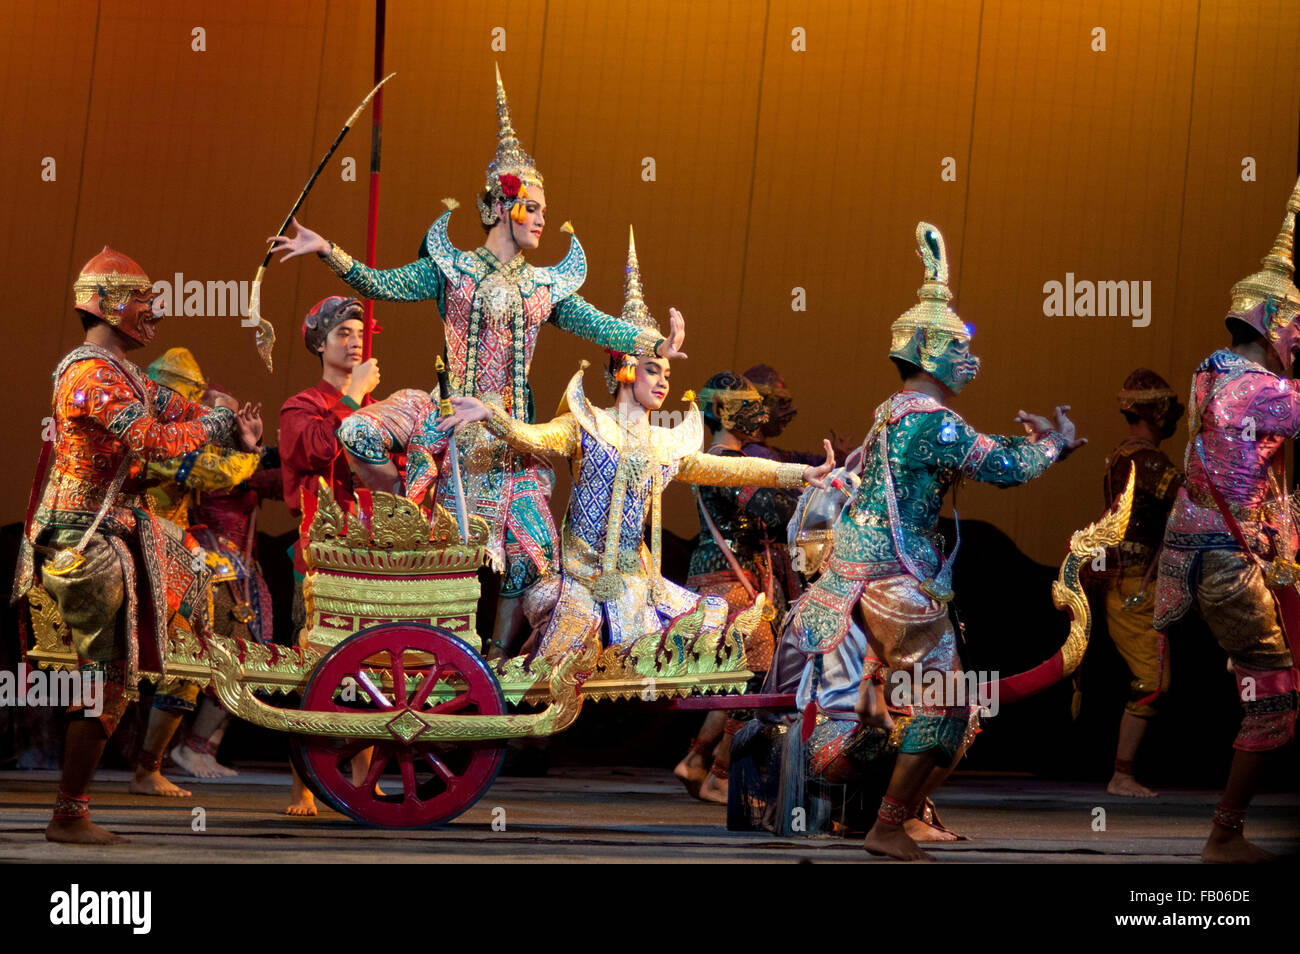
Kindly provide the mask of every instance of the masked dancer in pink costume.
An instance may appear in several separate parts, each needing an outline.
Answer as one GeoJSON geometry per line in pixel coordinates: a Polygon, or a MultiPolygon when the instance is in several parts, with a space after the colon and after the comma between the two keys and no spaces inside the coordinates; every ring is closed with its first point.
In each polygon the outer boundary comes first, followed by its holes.
{"type": "Polygon", "coordinates": [[[1267,752],[1280,748],[1294,737],[1297,707],[1297,675],[1294,656],[1300,621],[1295,525],[1284,470],[1284,442],[1300,433],[1300,384],[1285,377],[1300,346],[1300,293],[1294,284],[1294,232],[1300,197],[1300,182],[1288,201],[1284,224],[1260,270],[1233,285],[1227,319],[1233,344],[1208,356],[1195,371],[1189,401],[1189,442],[1185,456],[1186,483],[1179,493],[1166,527],[1156,592],[1155,628],[1163,633],[1195,607],[1227,654],[1245,713],[1234,745],[1235,751],[1226,788],[1217,807],[1202,857],[1206,862],[1253,863],[1274,857],[1243,838],[1245,817],[1267,752]]]}

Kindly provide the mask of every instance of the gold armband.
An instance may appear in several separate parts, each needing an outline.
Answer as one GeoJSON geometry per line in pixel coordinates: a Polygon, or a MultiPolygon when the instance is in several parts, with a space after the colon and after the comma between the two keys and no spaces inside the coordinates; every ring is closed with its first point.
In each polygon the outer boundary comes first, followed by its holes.
{"type": "Polygon", "coordinates": [[[483,422],[483,426],[491,433],[498,437],[504,438],[508,436],[511,430],[512,420],[503,410],[493,405],[488,405],[492,415],[483,422]]]}
{"type": "Polygon", "coordinates": [[[796,463],[779,464],[778,479],[778,486],[782,489],[801,489],[809,485],[804,478],[804,473],[809,469],[808,465],[796,463]]]}
{"type": "Polygon", "coordinates": [[[632,353],[637,355],[650,356],[657,356],[657,348],[660,342],[665,340],[656,329],[643,329],[638,332],[634,340],[632,353]]]}
{"type": "Polygon", "coordinates": [[[329,268],[340,276],[344,275],[353,267],[354,261],[353,257],[331,241],[329,253],[323,259],[329,268]]]}

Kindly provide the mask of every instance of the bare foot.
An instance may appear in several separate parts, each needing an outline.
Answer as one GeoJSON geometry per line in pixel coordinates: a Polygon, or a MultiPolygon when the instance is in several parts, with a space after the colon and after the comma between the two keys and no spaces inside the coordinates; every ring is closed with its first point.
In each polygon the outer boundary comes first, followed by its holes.
{"type": "Polygon", "coordinates": [[[885,855],[901,861],[929,861],[928,856],[902,827],[886,826],[877,822],[867,834],[864,841],[864,848],[870,853],[876,855],[885,855]]]}
{"type": "Polygon", "coordinates": [[[915,817],[906,820],[903,825],[903,831],[915,842],[941,843],[958,841],[959,837],[956,833],[932,826],[919,818],[915,817]]]}
{"type": "Polygon", "coordinates": [[[285,814],[295,816],[317,816],[316,802],[313,793],[307,788],[298,775],[294,770],[292,780],[291,803],[285,808],[285,814]]]}
{"type": "Polygon", "coordinates": [[[727,779],[722,779],[710,772],[701,785],[698,796],[702,800],[722,804],[727,804],[729,784],[727,779]]]}
{"type": "Polygon", "coordinates": [[[129,791],[134,794],[168,797],[190,797],[192,793],[176,785],[167,779],[158,771],[148,771],[138,768],[129,785],[129,791]]]}
{"type": "Polygon", "coordinates": [[[1137,782],[1134,776],[1116,772],[1107,786],[1107,792],[1112,795],[1145,798],[1155,797],[1159,794],[1137,782]]]}
{"type": "Polygon", "coordinates": [[[682,783],[692,797],[699,798],[701,786],[709,773],[702,757],[697,753],[692,752],[682,759],[674,769],[673,773],[682,783]]]}
{"type": "Polygon", "coordinates": [[[212,778],[220,776],[208,766],[203,753],[197,752],[182,743],[173,748],[170,754],[171,759],[188,775],[201,778],[212,778]]]}
{"type": "Polygon", "coordinates": [[[284,813],[293,816],[317,816],[318,812],[314,797],[310,791],[305,790],[285,808],[284,813]]]}
{"type": "Polygon", "coordinates": [[[87,817],[78,819],[52,819],[47,827],[45,834],[47,841],[62,843],[99,845],[112,845],[129,843],[128,839],[110,832],[92,822],[87,817]]]}
{"type": "Polygon", "coordinates": [[[214,756],[205,753],[203,757],[208,768],[217,774],[213,777],[237,777],[240,773],[232,767],[226,766],[218,762],[214,756]]]}
{"type": "Polygon", "coordinates": [[[1232,864],[1258,864],[1277,860],[1278,856],[1247,841],[1240,832],[1232,832],[1215,826],[1202,851],[1202,862],[1207,863],[1232,864]]]}

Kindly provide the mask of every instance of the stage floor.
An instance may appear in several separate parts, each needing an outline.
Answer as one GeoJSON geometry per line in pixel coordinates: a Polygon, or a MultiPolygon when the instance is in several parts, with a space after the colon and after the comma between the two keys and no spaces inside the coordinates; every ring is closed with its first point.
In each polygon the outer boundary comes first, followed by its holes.
{"type": "MultiPolygon", "coordinates": [[[[102,772],[93,797],[95,820],[132,841],[113,849],[47,844],[42,835],[57,786],[53,772],[0,772],[0,862],[224,863],[241,862],[363,863],[368,862],[731,862],[762,863],[871,861],[858,840],[777,838],[764,833],[728,833],[724,827],[725,808],[691,800],[669,772],[637,768],[560,768],[543,778],[501,778],[474,807],[443,830],[406,832],[366,829],[323,806],[318,818],[291,818],[281,814],[290,789],[288,772],[253,766],[232,780],[174,780],[193,791],[193,798],[171,800],[130,795],[125,772],[102,772]],[[206,831],[194,831],[195,808],[202,808],[206,831]]],[[[961,775],[937,799],[946,824],[971,840],[931,849],[935,860],[950,862],[1087,863],[1196,863],[1218,792],[1173,790],[1149,800],[1112,798],[1097,785],[1051,782],[1025,777],[961,775]],[[1105,809],[1105,831],[1092,830],[1097,807],[1105,809]]],[[[1300,853],[1300,795],[1260,795],[1252,808],[1247,834],[1266,848],[1286,855],[1300,853]]]]}

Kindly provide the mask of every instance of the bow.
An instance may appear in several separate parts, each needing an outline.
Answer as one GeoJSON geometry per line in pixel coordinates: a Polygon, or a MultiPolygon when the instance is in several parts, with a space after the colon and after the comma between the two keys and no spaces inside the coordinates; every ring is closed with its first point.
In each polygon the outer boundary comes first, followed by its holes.
{"type": "MultiPolygon", "coordinates": [[[[260,305],[261,285],[265,271],[271,260],[274,246],[268,248],[266,255],[254,278],[249,298],[249,316],[241,321],[243,327],[256,327],[256,348],[268,371],[272,370],[272,350],[275,339],[275,332],[271,323],[262,317],[260,305]]],[[[391,72],[371,90],[352,113],[311,175],[276,234],[284,234],[326,165],[355,121],[384,84],[396,74],[391,72]]]]}

